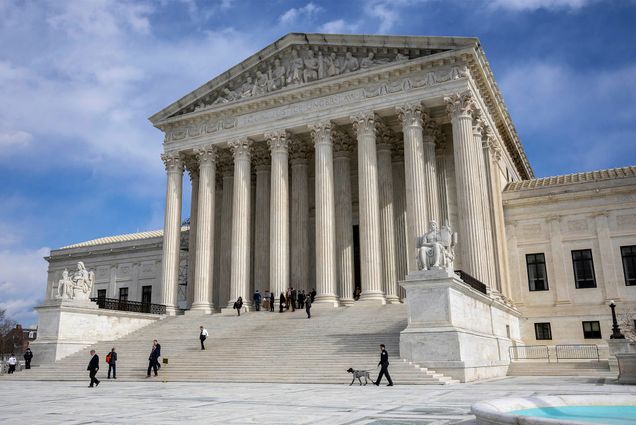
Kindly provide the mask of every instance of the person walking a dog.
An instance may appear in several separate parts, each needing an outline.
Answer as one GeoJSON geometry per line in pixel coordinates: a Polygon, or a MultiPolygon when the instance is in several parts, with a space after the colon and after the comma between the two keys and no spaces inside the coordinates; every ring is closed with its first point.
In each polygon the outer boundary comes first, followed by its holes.
{"type": "Polygon", "coordinates": [[[393,386],[392,380],[388,371],[389,362],[388,358],[389,356],[384,344],[380,344],[380,348],[381,352],[380,357],[380,361],[377,366],[381,366],[380,372],[378,377],[375,383],[376,386],[379,386],[381,380],[384,375],[389,382],[387,386],[393,386]]]}
{"type": "Polygon", "coordinates": [[[207,339],[208,335],[208,331],[202,326],[200,326],[200,335],[199,337],[201,346],[201,350],[205,350],[204,341],[207,339]]]}

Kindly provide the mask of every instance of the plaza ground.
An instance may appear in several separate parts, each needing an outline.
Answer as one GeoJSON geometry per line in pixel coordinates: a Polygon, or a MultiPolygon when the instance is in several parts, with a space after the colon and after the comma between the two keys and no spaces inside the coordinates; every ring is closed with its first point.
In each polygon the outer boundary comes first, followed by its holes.
{"type": "Polygon", "coordinates": [[[469,407],[477,401],[511,396],[569,394],[636,394],[636,386],[615,385],[613,379],[577,377],[508,377],[475,383],[444,386],[409,386],[379,387],[371,386],[278,384],[163,383],[157,379],[147,382],[122,382],[103,379],[98,388],[87,388],[88,380],[82,382],[0,381],[0,423],[7,424],[27,423],[31,425],[48,424],[167,424],[172,423],[205,424],[332,424],[417,425],[470,424],[475,422],[469,407]]]}

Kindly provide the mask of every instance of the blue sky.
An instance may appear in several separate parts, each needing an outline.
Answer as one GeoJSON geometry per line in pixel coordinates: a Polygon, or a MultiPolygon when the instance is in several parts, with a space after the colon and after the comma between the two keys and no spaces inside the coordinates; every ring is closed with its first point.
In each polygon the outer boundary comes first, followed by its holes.
{"type": "MultiPolygon", "coordinates": [[[[52,248],[107,235],[162,228],[165,174],[160,159],[162,136],[146,118],[288,32],[315,32],[458,36],[479,36],[537,177],[636,164],[636,1],[583,0],[439,0],[259,1],[231,0],[209,1],[185,0],[143,1],[102,0],[96,1],[34,1],[0,0],[0,264],[0,303],[14,318],[27,325],[37,322],[32,309],[44,296],[47,263],[42,259],[52,248]]],[[[189,215],[186,194],[184,216],[189,215]]]]}

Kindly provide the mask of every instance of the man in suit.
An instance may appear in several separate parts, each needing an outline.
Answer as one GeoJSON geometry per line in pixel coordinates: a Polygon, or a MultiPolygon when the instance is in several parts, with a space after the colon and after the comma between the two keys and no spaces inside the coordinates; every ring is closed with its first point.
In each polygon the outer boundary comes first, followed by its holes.
{"type": "Polygon", "coordinates": [[[381,366],[380,372],[375,384],[378,387],[383,376],[386,376],[386,378],[389,382],[387,386],[394,386],[388,370],[389,363],[388,358],[388,353],[385,349],[385,344],[380,344],[381,355],[380,356],[380,361],[377,366],[381,366]]]}
{"type": "Polygon", "coordinates": [[[98,386],[100,382],[96,377],[96,375],[99,369],[99,358],[95,351],[91,349],[90,354],[92,357],[88,365],[87,370],[89,371],[90,383],[89,387],[98,386]]]}
{"type": "Polygon", "coordinates": [[[153,346],[149,358],[149,363],[147,371],[147,378],[151,376],[151,369],[154,370],[154,375],[157,376],[158,374],[159,363],[158,359],[161,355],[160,350],[160,346],[157,340],[153,340],[153,346]]]}

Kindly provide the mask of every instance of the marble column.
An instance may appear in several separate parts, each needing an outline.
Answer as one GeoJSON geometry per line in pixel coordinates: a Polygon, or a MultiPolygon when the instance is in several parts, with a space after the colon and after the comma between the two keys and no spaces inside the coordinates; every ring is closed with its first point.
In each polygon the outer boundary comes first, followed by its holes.
{"type": "MultiPolygon", "coordinates": [[[[405,176],[404,153],[404,145],[401,139],[393,143],[392,162],[393,198],[394,222],[395,245],[396,255],[396,277],[398,281],[404,280],[408,272],[407,257],[407,243],[406,232],[407,226],[406,209],[405,176]]],[[[400,299],[404,299],[406,295],[404,288],[399,287],[398,291],[400,299]]]]}
{"type": "Polygon", "coordinates": [[[396,279],[396,257],[394,223],[394,215],[393,196],[394,192],[392,174],[392,142],[394,137],[393,133],[387,130],[383,125],[382,130],[378,132],[377,158],[378,172],[380,224],[381,234],[381,242],[383,281],[383,289],[387,303],[399,303],[397,280],[396,279]]]}
{"type": "Polygon", "coordinates": [[[354,281],[354,257],[352,211],[352,196],[350,163],[354,145],[351,137],[343,131],[333,131],[334,151],[334,166],[335,198],[337,207],[335,212],[336,226],[336,237],[338,288],[338,293],[341,305],[353,305],[354,281]]]}
{"type": "Polygon", "coordinates": [[[444,224],[440,221],[439,212],[439,204],[436,167],[435,143],[440,131],[435,121],[427,114],[423,114],[423,167],[426,201],[426,208],[428,221],[436,221],[440,226],[444,224]]]}
{"type": "Polygon", "coordinates": [[[185,162],[185,168],[187,169],[191,183],[190,226],[189,224],[188,249],[187,291],[187,302],[189,307],[191,307],[194,299],[195,272],[196,254],[197,213],[198,203],[199,179],[199,165],[196,157],[189,157],[185,162]]]}
{"type": "Polygon", "coordinates": [[[233,160],[231,154],[228,150],[224,150],[219,155],[219,164],[222,176],[222,197],[220,255],[219,302],[219,306],[229,303],[230,297],[231,265],[233,209],[234,175],[234,171],[233,160]]]}
{"type": "Polygon", "coordinates": [[[447,105],[447,109],[451,116],[453,138],[454,160],[456,180],[459,223],[459,245],[462,267],[466,273],[485,283],[486,277],[482,272],[486,259],[481,202],[479,187],[480,182],[475,141],[473,137],[472,118],[471,113],[473,109],[473,98],[470,92],[459,93],[444,98],[447,105]]]}
{"type": "Polygon", "coordinates": [[[486,280],[481,281],[486,284],[493,290],[498,290],[495,268],[496,259],[494,249],[491,216],[492,207],[489,203],[488,188],[488,180],[486,176],[486,164],[483,151],[483,138],[482,134],[485,130],[487,125],[481,111],[478,109],[473,110],[473,131],[474,143],[476,147],[477,169],[479,181],[478,194],[481,204],[481,211],[483,222],[482,230],[484,234],[485,251],[486,261],[483,265],[483,273],[486,280]]]}
{"type": "Polygon", "coordinates": [[[438,193],[438,204],[439,206],[438,213],[439,220],[442,226],[447,223],[450,225],[450,220],[448,204],[447,186],[446,163],[446,144],[442,141],[438,139],[435,152],[436,158],[437,191],[438,193]]]}
{"type": "Polygon", "coordinates": [[[358,175],[359,197],[360,235],[360,259],[362,292],[359,300],[385,303],[385,298],[382,289],[383,267],[382,263],[380,222],[378,176],[376,144],[376,117],[372,110],[351,116],[358,143],[358,175]]]}
{"type": "Polygon", "coordinates": [[[180,252],[181,222],[182,191],[183,161],[179,153],[175,152],[161,155],[168,175],[167,176],[166,202],[164,228],[162,263],[162,283],[161,304],[166,305],[166,313],[174,316],[177,312],[177,298],[180,252]]]}
{"type": "Polygon", "coordinates": [[[227,307],[232,309],[233,303],[241,296],[245,306],[249,306],[251,298],[249,292],[250,264],[250,214],[251,188],[250,151],[252,143],[248,138],[242,138],[230,143],[234,159],[234,178],[231,259],[230,296],[227,307]]]}
{"type": "Polygon", "coordinates": [[[409,272],[417,271],[417,251],[416,246],[418,238],[426,233],[428,228],[428,214],[426,208],[426,184],[424,172],[424,162],[423,125],[422,109],[420,103],[411,103],[396,108],[403,127],[405,170],[405,180],[406,202],[407,230],[407,246],[408,250],[407,263],[409,272]]]}
{"type": "Polygon", "coordinates": [[[252,161],[256,172],[256,190],[255,211],[258,212],[255,216],[255,225],[254,274],[255,288],[262,292],[270,289],[269,271],[270,257],[270,211],[271,159],[268,148],[262,144],[262,146],[255,147],[252,157],[252,161]]]}
{"type": "Polygon", "coordinates": [[[290,288],[289,281],[289,190],[288,161],[289,136],[286,131],[281,130],[265,134],[271,152],[271,187],[270,220],[270,285],[276,296],[290,288]]]}
{"type": "Polygon", "coordinates": [[[334,192],[333,148],[332,135],[332,122],[324,121],[309,126],[315,147],[315,206],[316,286],[317,295],[314,302],[337,306],[338,302],[336,291],[337,276],[336,255],[336,238],[334,192]]]}
{"type": "Polygon", "coordinates": [[[297,289],[310,290],[309,283],[309,166],[308,162],[310,154],[309,147],[303,140],[295,138],[291,140],[290,151],[291,173],[291,268],[291,285],[297,289]]]}
{"type": "Polygon", "coordinates": [[[216,148],[212,145],[194,149],[199,163],[199,193],[198,197],[199,203],[197,214],[195,267],[194,298],[191,311],[206,314],[211,314],[214,308],[212,301],[213,281],[213,248],[215,225],[214,221],[216,176],[216,148]]]}

